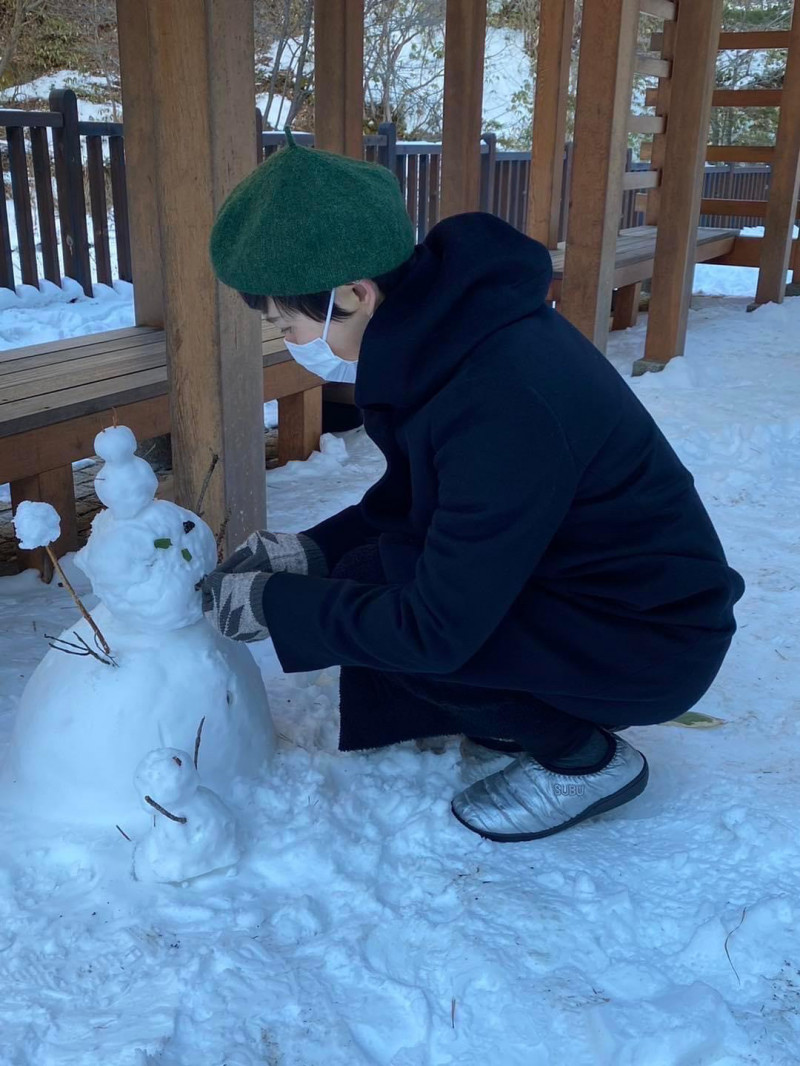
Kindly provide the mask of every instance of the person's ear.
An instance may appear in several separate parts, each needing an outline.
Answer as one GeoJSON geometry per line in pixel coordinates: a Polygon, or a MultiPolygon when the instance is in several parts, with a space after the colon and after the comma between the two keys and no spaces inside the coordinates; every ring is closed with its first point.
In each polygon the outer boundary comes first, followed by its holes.
{"type": "Polygon", "coordinates": [[[352,292],[351,299],[355,309],[363,311],[371,319],[380,301],[380,294],[376,284],[370,279],[361,279],[346,287],[352,292]]]}

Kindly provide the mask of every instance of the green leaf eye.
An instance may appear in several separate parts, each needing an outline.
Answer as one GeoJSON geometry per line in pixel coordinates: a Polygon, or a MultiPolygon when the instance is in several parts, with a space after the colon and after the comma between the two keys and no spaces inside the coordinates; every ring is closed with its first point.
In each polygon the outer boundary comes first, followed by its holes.
{"type": "Polygon", "coordinates": [[[188,562],[192,562],[192,556],[190,552],[186,547],[181,550],[182,557],[188,562]]]}
{"type": "Polygon", "coordinates": [[[172,545],[171,539],[167,538],[161,538],[153,540],[154,546],[159,549],[169,549],[172,545]]]}

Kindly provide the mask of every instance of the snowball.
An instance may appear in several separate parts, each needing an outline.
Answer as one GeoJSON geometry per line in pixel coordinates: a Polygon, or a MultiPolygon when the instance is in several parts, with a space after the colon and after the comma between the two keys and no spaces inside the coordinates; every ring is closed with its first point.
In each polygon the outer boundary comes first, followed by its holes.
{"type": "Polygon", "coordinates": [[[23,501],[18,507],[13,519],[17,537],[23,550],[31,550],[49,545],[58,539],[60,535],[60,519],[56,510],[49,504],[42,502],[23,501]]]}

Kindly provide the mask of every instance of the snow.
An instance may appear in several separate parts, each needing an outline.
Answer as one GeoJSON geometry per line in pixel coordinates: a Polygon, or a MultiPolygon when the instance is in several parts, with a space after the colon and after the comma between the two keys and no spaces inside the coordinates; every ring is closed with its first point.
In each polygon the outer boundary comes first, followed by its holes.
{"type": "MultiPolygon", "coordinates": [[[[709,295],[719,295],[754,298],[758,281],[758,269],[747,267],[731,267],[708,264],[698,264],[695,268],[693,287],[695,293],[709,295]]],[[[764,227],[746,227],[741,230],[741,236],[764,237],[764,227]]],[[[795,225],[794,234],[795,240],[800,234],[800,230],[795,225]]]]}
{"type": "MultiPolygon", "coordinates": [[[[0,1017],[8,1066],[182,1066],[198,1064],[309,1066],[477,1066],[490,1058],[511,1066],[794,1066],[800,1054],[800,1024],[796,1010],[800,948],[800,864],[797,847],[800,645],[797,516],[800,499],[800,299],[746,314],[744,300],[702,300],[691,315],[688,354],[661,373],[630,381],[693,472],[734,565],[749,583],[739,610],[740,630],[719,679],[697,709],[726,720],[717,730],[648,727],[625,733],[651,761],[651,785],[632,805],[548,841],[495,846],[467,832],[449,815],[449,799],[477,772],[460,762],[456,740],[439,755],[406,744],[366,754],[337,754],[336,671],[308,677],[282,677],[269,642],[252,648],[266,681],[281,740],[268,779],[238,783],[224,799],[240,824],[243,853],[235,877],[216,872],[184,886],[135,882],[131,875],[132,846],[108,823],[65,833],[15,813],[0,820],[0,1017]]],[[[354,501],[381,475],[382,459],[360,430],[326,441],[322,454],[268,474],[271,528],[295,532],[354,501]]],[[[62,630],[75,611],[62,589],[39,584],[31,573],[0,581],[0,747],[11,726],[23,686],[46,649],[41,633],[62,630]]],[[[625,375],[644,347],[642,325],[612,339],[611,358],[625,375]]],[[[152,742],[190,753],[192,736],[152,742]]],[[[215,747],[204,734],[199,766],[205,782],[204,757],[215,747]]]]}
{"type": "Polygon", "coordinates": [[[199,785],[199,777],[190,754],[173,748],[161,748],[147,754],[137,768],[134,779],[145,811],[153,817],[153,825],[134,849],[134,876],[140,881],[183,882],[203,875],[232,867],[240,858],[236,824],[229,810],[214,792],[199,785]],[[153,815],[154,796],[169,815],[159,812],[153,815]]]}
{"type": "Polygon", "coordinates": [[[32,550],[52,544],[60,535],[60,519],[56,510],[49,504],[41,502],[22,501],[17,508],[13,520],[17,537],[21,548],[25,550],[32,550]]]}

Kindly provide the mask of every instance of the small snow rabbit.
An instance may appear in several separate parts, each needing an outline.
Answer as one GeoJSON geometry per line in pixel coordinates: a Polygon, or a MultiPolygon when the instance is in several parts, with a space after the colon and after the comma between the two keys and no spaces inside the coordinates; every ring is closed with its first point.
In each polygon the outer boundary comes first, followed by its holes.
{"type": "Polygon", "coordinates": [[[189,754],[175,748],[160,748],[150,752],[141,760],[133,780],[145,807],[154,817],[153,826],[137,844],[134,853],[134,874],[137,880],[153,882],[180,882],[234,865],[240,856],[234,817],[216,793],[200,785],[198,773],[189,754]]]}

